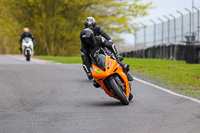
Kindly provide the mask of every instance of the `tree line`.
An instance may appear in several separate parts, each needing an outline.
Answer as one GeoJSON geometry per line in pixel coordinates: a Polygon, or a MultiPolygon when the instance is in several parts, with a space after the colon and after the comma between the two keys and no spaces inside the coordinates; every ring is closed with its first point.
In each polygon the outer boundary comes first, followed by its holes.
{"type": "Polygon", "coordinates": [[[147,15],[147,10],[151,8],[152,3],[151,2],[143,4],[141,0],[74,0],[0,0],[0,54],[15,54],[20,53],[19,48],[19,42],[20,36],[23,32],[23,27],[28,27],[30,31],[34,36],[36,41],[35,49],[37,55],[52,55],[67,56],[78,55],[79,53],[81,43],[79,38],[81,30],[84,28],[84,22],[87,17],[92,16],[94,17],[98,25],[99,25],[110,35],[116,40],[114,41],[120,41],[119,33],[126,32],[132,32],[133,28],[131,25],[131,20],[138,17],[147,15]]]}

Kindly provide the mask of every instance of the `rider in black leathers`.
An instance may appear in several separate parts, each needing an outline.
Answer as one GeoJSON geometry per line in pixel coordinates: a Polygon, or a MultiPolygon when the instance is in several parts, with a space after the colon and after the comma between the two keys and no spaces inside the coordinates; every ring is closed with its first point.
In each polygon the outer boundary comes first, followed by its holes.
{"type": "MultiPolygon", "coordinates": [[[[119,54],[117,49],[114,43],[112,43],[107,40],[103,37],[98,36],[94,36],[93,31],[88,28],[87,28],[83,30],[80,35],[81,43],[81,55],[83,63],[84,68],[87,74],[91,74],[90,65],[91,61],[90,58],[96,59],[95,58],[95,56],[94,56],[97,51],[102,52],[104,54],[110,55],[110,53],[107,53],[103,48],[103,47],[107,47],[113,53],[117,59],[122,60],[123,60],[123,57],[119,54]]],[[[117,62],[122,66],[122,67],[124,71],[127,75],[129,81],[132,81],[133,79],[131,75],[128,72],[130,69],[128,64],[125,64],[120,61],[117,62]]]]}
{"type": "Polygon", "coordinates": [[[33,45],[35,48],[35,39],[33,35],[29,32],[29,28],[25,27],[23,31],[24,31],[20,38],[20,42],[19,40],[20,44],[20,48],[19,48],[22,53],[22,40],[26,37],[30,37],[32,40],[34,45],[33,45]]]}
{"type": "MultiPolygon", "coordinates": [[[[106,52],[103,47],[107,47],[113,53],[116,58],[118,63],[122,66],[124,73],[127,75],[128,81],[132,81],[133,79],[133,78],[128,72],[130,69],[129,65],[127,64],[122,63],[123,57],[119,54],[117,49],[114,43],[112,43],[107,40],[103,37],[98,36],[94,36],[93,32],[89,28],[85,28],[81,33],[80,35],[81,43],[82,43],[81,46],[82,55],[81,56],[83,61],[83,65],[87,68],[88,71],[86,72],[91,73],[90,68],[90,64],[87,64],[89,60],[90,63],[91,59],[97,61],[98,56],[96,55],[101,54],[108,55],[111,53],[106,53],[106,52]],[[87,56],[88,55],[90,56],[87,56]]],[[[96,88],[101,87],[100,86],[94,79],[93,84],[96,88]]],[[[133,96],[130,92],[130,96],[129,99],[130,101],[133,97],[133,96]]]]}
{"type": "MultiPolygon", "coordinates": [[[[100,35],[110,42],[110,44],[114,44],[113,43],[109,35],[103,31],[103,30],[100,26],[96,26],[96,22],[94,18],[92,17],[88,17],[85,21],[85,28],[90,28],[93,32],[95,36],[99,36],[100,35]]],[[[84,65],[83,66],[83,67],[87,75],[89,80],[93,79],[91,72],[90,74],[90,67],[89,68],[84,65]]],[[[103,46],[104,50],[108,53],[111,54],[111,52],[110,49],[109,51],[107,47],[103,46]]],[[[91,62],[89,60],[85,60],[85,64],[86,64],[88,65],[86,66],[91,66],[91,62]]],[[[84,52],[84,50],[83,52],[81,48],[81,56],[84,52]]],[[[87,52],[85,56],[90,56],[87,54],[87,52]]]]}

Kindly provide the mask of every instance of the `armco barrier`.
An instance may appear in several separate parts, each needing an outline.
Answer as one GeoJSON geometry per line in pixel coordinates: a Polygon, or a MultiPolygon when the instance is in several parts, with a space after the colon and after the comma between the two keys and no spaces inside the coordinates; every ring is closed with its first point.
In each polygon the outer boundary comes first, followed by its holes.
{"type": "Polygon", "coordinates": [[[145,49],[145,58],[150,58],[150,48],[146,48],[148,49],[145,49]]]}
{"type": "Polygon", "coordinates": [[[161,59],[178,60],[186,60],[186,63],[199,63],[200,65],[200,44],[198,45],[194,43],[193,44],[189,44],[185,45],[184,43],[182,44],[171,44],[167,46],[168,45],[153,46],[148,48],[135,51],[125,52],[124,52],[120,54],[124,57],[131,58],[156,58],[161,59]]]}
{"type": "Polygon", "coordinates": [[[133,58],[136,58],[136,51],[133,51],[133,58]]]}
{"type": "Polygon", "coordinates": [[[125,54],[125,52],[121,53],[122,57],[126,57],[125,54]]]}
{"type": "Polygon", "coordinates": [[[160,56],[160,46],[156,46],[155,49],[155,58],[157,58],[157,60],[160,56]]]}
{"type": "Polygon", "coordinates": [[[156,50],[154,49],[156,49],[154,45],[152,48],[151,54],[152,58],[155,58],[156,56],[156,50]]]}
{"type": "Polygon", "coordinates": [[[187,44],[189,45],[186,45],[186,63],[193,64],[200,64],[200,45],[191,44],[187,44]]]}
{"type": "Polygon", "coordinates": [[[166,45],[162,45],[162,58],[160,59],[167,59],[167,46],[166,45]]]}
{"type": "Polygon", "coordinates": [[[158,54],[159,52],[158,58],[161,59],[162,59],[163,49],[162,51],[162,46],[159,45],[159,47],[158,52],[159,50],[158,54]]]}
{"type": "Polygon", "coordinates": [[[149,49],[148,48],[144,50],[144,58],[148,58],[148,53],[149,49]]]}
{"type": "Polygon", "coordinates": [[[139,54],[138,52],[139,56],[138,54],[139,58],[145,58],[144,55],[144,50],[143,49],[139,50],[139,54]]]}
{"type": "Polygon", "coordinates": [[[174,50],[174,59],[177,60],[185,60],[186,58],[185,59],[186,51],[186,45],[182,44],[177,44],[179,45],[175,45],[174,50]]]}
{"type": "Polygon", "coordinates": [[[130,55],[131,52],[127,52],[127,58],[130,58],[131,57],[131,53],[130,55]]]}
{"type": "Polygon", "coordinates": [[[171,60],[175,60],[174,55],[174,51],[175,45],[171,44],[169,46],[170,50],[169,53],[170,51],[169,56],[170,61],[171,60]]]}
{"type": "Polygon", "coordinates": [[[194,51],[194,45],[186,45],[186,63],[194,64],[195,62],[194,53],[193,55],[194,51]]]}
{"type": "Polygon", "coordinates": [[[197,55],[196,59],[198,64],[200,64],[200,45],[198,45],[197,47],[196,45],[197,54],[195,55],[197,55]]]}

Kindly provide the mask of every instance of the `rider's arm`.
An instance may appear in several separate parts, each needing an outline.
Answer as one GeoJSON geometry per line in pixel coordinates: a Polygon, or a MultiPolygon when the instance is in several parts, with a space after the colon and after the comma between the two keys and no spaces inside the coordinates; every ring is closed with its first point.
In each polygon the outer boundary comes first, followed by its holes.
{"type": "Polygon", "coordinates": [[[96,26],[96,27],[98,30],[99,34],[107,40],[112,41],[109,35],[103,31],[103,30],[100,26],[96,26]]]}
{"type": "Polygon", "coordinates": [[[29,32],[29,36],[32,40],[34,44],[35,43],[35,39],[33,35],[30,33],[29,32]]]}
{"type": "Polygon", "coordinates": [[[28,37],[30,37],[32,40],[34,45],[35,43],[35,39],[33,35],[29,32],[28,37]]]}
{"type": "Polygon", "coordinates": [[[114,43],[109,41],[102,37],[101,36],[102,40],[101,40],[103,45],[107,47],[110,51],[112,51],[116,58],[120,60],[123,60],[123,57],[121,56],[120,55],[115,44],[114,43]]]}
{"type": "Polygon", "coordinates": [[[112,51],[114,55],[115,55],[119,54],[116,46],[114,43],[110,42],[103,37],[101,37],[101,41],[103,45],[107,47],[108,49],[112,51]]]}
{"type": "Polygon", "coordinates": [[[21,44],[24,37],[24,34],[22,34],[19,41],[21,44]]]}

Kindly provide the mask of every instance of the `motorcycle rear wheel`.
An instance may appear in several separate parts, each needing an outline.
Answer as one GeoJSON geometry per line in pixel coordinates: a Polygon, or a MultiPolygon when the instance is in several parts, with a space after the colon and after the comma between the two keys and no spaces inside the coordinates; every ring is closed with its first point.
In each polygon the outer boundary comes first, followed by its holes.
{"type": "Polygon", "coordinates": [[[127,97],[117,84],[115,80],[116,79],[111,79],[109,82],[110,85],[112,89],[123,105],[128,105],[129,103],[129,101],[127,97]]]}

